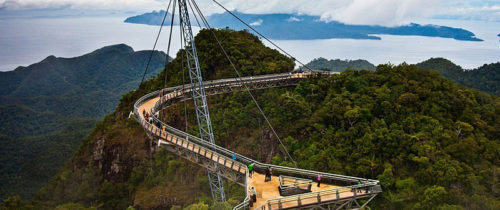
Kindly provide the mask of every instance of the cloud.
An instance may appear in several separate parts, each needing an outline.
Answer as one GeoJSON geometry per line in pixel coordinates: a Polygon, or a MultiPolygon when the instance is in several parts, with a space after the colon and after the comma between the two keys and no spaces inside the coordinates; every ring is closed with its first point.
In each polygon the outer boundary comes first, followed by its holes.
{"type": "Polygon", "coordinates": [[[302,20],[296,17],[292,16],[285,21],[290,22],[298,22],[302,21],[302,20]]]}
{"type": "Polygon", "coordinates": [[[249,24],[252,26],[258,26],[262,25],[263,21],[262,19],[258,19],[258,20],[249,24]]]}
{"type": "Polygon", "coordinates": [[[101,10],[149,10],[156,9],[164,7],[165,2],[154,0],[0,0],[0,8],[13,9],[78,9],[101,10]]]}
{"type": "MultiPolygon", "coordinates": [[[[465,19],[475,19],[500,21],[500,0],[313,0],[234,0],[217,0],[230,10],[236,10],[240,12],[256,14],[285,13],[303,14],[319,16],[322,21],[337,21],[349,24],[362,24],[391,26],[405,24],[418,19],[436,16],[465,19]]],[[[15,9],[52,9],[56,8],[85,9],[127,10],[139,12],[164,9],[170,0],[0,0],[0,8],[15,9]]],[[[217,6],[210,0],[196,0],[205,15],[224,12],[217,6]]]]}
{"type": "Polygon", "coordinates": [[[442,17],[458,19],[476,20],[493,21],[500,21],[500,3],[497,5],[489,5],[477,7],[466,7],[454,8],[450,9],[447,13],[442,13],[444,14],[440,15],[442,17]]]}
{"type": "Polygon", "coordinates": [[[321,15],[321,19],[327,21],[332,20],[339,21],[350,24],[387,25],[394,25],[407,24],[416,18],[429,17],[435,14],[440,5],[439,1],[431,0],[353,0],[348,4],[335,10],[327,11],[321,15]]]}

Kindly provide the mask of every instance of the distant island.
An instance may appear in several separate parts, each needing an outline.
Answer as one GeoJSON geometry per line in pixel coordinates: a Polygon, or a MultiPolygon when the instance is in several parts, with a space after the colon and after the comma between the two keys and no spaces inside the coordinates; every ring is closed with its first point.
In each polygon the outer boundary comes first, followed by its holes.
{"type": "MultiPolygon", "coordinates": [[[[298,40],[325,39],[337,38],[352,39],[366,39],[379,40],[382,38],[376,35],[386,35],[419,36],[449,38],[462,41],[483,41],[475,36],[475,34],[465,29],[434,25],[422,25],[414,23],[407,25],[395,27],[389,27],[370,25],[349,25],[334,21],[328,22],[321,21],[319,16],[300,15],[290,14],[247,14],[236,12],[236,14],[248,23],[267,36],[272,39],[287,40],[293,39],[298,40]]],[[[237,30],[246,29],[246,27],[228,13],[214,14],[206,18],[213,27],[220,28],[228,27],[237,30]]],[[[155,11],[127,18],[124,22],[131,23],[153,25],[161,25],[165,11],[155,11]]],[[[193,20],[191,24],[197,24],[193,20]]]]}

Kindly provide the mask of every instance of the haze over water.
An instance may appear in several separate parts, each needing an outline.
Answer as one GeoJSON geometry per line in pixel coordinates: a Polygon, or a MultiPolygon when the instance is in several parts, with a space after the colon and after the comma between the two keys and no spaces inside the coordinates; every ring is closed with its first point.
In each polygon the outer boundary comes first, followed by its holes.
{"type": "MultiPolygon", "coordinates": [[[[136,50],[151,50],[159,27],[135,24],[123,23],[124,17],[92,17],[88,18],[0,18],[0,71],[14,70],[18,66],[26,66],[40,61],[51,54],[60,57],[71,57],[78,56],[108,45],[124,43],[131,46],[136,50]]],[[[381,40],[330,39],[322,40],[277,40],[276,43],[300,60],[306,63],[315,58],[322,57],[329,59],[365,59],[375,64],[388,63],[398,64],[402,62],[415,63],[434,57],[444,57],[466,68],[475,68],[487,63],[500,62],[500,37],[496,37],[500,30],[500,22],[465,21],[451,20],[421,20],[416,23],[444,25],[463,28],[471,31],[485,42],[456,41],[452,39],[411,36],[398,36],[380,35],[381,40]]],[[[175,27],[170,54],[173,58],[180,46],[178,27],[175,27]]],[[[163,31],[157,47],[161,50],[166,51],[168,31],[168,26],[163,31]]]]}

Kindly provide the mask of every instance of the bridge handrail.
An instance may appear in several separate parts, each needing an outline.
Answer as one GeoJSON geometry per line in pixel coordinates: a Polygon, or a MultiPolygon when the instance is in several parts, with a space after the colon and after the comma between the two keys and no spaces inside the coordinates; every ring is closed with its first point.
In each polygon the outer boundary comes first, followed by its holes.
{"type": "MultiPolygon", "coordinates": [[[[352,192],[354,196],[358,196],[356,192],[359,188],[363,188],[366,192],[359,195],[364,195],[368,193],[378,192],[379,188],[379,185],[373,186],[369,186],[364,184],[358,187],[349,186],[345,187],[338,187],[330,189],[319,191],[306,193],[295,195],[277,198],[268,200],[260,206],[255,209],[266,209],[266,206],[270,206],[277,205],[279,203],[283,204],[287,202],[298,202],[299,200],[312,199],[324,200],[320,198],[323,197],[335,195],[336,196],[346,192],[352,192]]],[[[339,195],[336,199],[342,199],[339,195]]]]}
{"type": "MultiPolygon", "coordinates": [[[[233,154],[236,155],[237,159],[246,164],[254,163],[254,167],[264,171],[268,167],[272,168],[274,172],[280,172],[304,175],[313,178],[317,176],[319,172],[308,170],[288,167],[269,164],[259,162],[245,156],[236,153],[223,147],[213,144],[198,137],[179,130],[175,128],[168,125],[156,118],[156,116],[152,115],[155,121],[160,121],[161,125],[166,127],[166,131],[167,130],[175,134],[184,138],[188,137],[190,141],[194,141],[199,144],[209,147],[213,150],[224,155],[231,158],[233,154]]],[[[339,179],[343,181],[347,181],[351,182],[356,183],[361,179],[357,177],[326,173],[321,173],[323,178],[328,179],[339,179]]],[[[373,184],[377,184],[379,182],[377,180],[363,179],[364,181],[373,182],[373,184]]],[[[179,89],[173,88],[168,88],[163,91],[173,91],[179,89]]],[[[153,113],[158,110],[152,110],[153,113]]],[[[185,89],[186,92],[191,90],[185,89]]],[[[159,91],[156,92],[159,93],[159,91]]]]}
{"type": "MultiPolygon", "coordinates": [[[[245,197],[243,201],[239,204],[234,207],[233,210],[236,210],[245,209],[249,206],[250,198],[249,190],[249,186],[247,182],[247,178],[245,178],[245,197]]],[[[245,177],[248,177],[249,175],[249,171],[247,170],[246,169],[245,177]]]]}
{"type": "MultiPolygon", "coordinates": [[[[245,156],[236,153],[227,149],[203,140],[196,136],[186,133],[168,125],[163,122],[158,120],[153,114],[152,116],[154,119],[159,121],[162,125],[166,126],[166,130],[168,130],[173,133],[181,137],[188,137],[190,141],[196,141],[196,143],[209,147],[213,150],[219,153],[222,152],[224,156],[231,157],[234,153],[238,160],[242,160],[246,164],[254,163],[254,167],[259,168],[262,170],[268,167],[272,168],[274,172],[293,172],[293,174],[297,174],[304,175],[311,177],[317,176],[318,172],[309,170],[288,167],[269,164],[259,162],[245,156]]],[[[326,179],[339,179],[343,181],[349,181],[355,183],[361,178],[356,177],[334,174],[326,173],[322,173],[322,177],[326,179]]],[[[155,91],[142,97],[138,101],[157,96],[159,93],[159,91],[155,91]]],[[[173,91],[182,87],[182,86],[173,87],[164,89],[164,91],[173,91]]],[[[364,179],[364,181],[368,181],[370,183],[376,184],[379,182],[376,180],[364,179]]],[[[138,115],[138,108],[141,103],[136,103],[137,105],[135,110],[138,115]]],[[[217,80],[213,82],[220,82],[220,80],[217,80]]],[[[271,75],[266,78],[272,77],[271,75]]],[[[164,93],[168,95],[168,92],[164,93]]]]}

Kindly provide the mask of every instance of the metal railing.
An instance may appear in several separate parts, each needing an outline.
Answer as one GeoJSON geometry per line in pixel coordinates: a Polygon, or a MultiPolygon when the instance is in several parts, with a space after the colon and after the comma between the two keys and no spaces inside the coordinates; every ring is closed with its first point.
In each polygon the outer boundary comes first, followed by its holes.
{"type": "MultiPolygon", "coordinates": [[[[312,179],[316,178],[319,172],[315,171],[268,164],[259,162],[209,142],[168,125],[158,119],[154,114],[161,109],[162,105],[172,99],[179,99],[184,94],[189,94],[193,86],[189,85],[184,85],[184,90],[182,85],[163,89],[164,97],[157,101],[151,110],[147,110],[151,115],[153,121],[158,122],[165,127],[164,131],[140,117],[139,108],[145,102],[154,98],[159,97],[160,90],[155,91],[145,95],[136,101],[133,112],[136,118],[145,129],[160,137],[163,135],[172,135],[179,139],[182,139],[190,144],[195,145],[227,159],[231,161],[245,166],[251,163],[254,163],[254,171],[262,173],[268,168],[272,168],[274,175],[289,176],[293,176],[297,178],[312,179]],[[231,158],[234,154],[236,157],[236,161],[231,158]],[[172,92],[175,96],[169,96],[172,92]]],[[[355,177],[321,172],[323,183],[331,184],[344,187],[321,191],[308,193],[276,199],[268,200],[266,203],[268,207],[284,203],[297,202],[301,202],[304,198],[323,197],[335,193],[342,193],[359,188],[368,188],[373,189],[377,187],[379,182],[378,180],[366,179],[355,177]],[[359,186],[356,184],[363,179],[363,185],[359,186]]],[[[312,73],[288,74],[281,74],[245,77],[241,78],[223,79],[205,82],[205,89],[215,88],[221,85],[228,85],[241,86],[241,82],[248,83],[253,83],[275,81],[308,77],[312,73]]],[[[249,203],[248,185],[245,182],[246,187],[245,198],[243,202],[237,205],[234,209],[240,209],[247,208],[249,203]]],[[[244,172],[248,177],[248,169],[244,172]]]]}
{"type": "Polygon", "coordinates": [[[325,202],[338,200],[350,198],[350,197],[363,196],[381,192],[380,186],[365,185],[364,185],[353,187],[355,186],[338,187],[326,190],[295,195],[291,196],[282,197],[268,200],[263,204],[255,209],[264,210],[281,209],[289,207],[303,206],[325,202]]]}
{"type": "Polygon", "coordinates": [[[306,193],[311,192],[312,182],[312,180],[293,177],[280,175],[279,178],[279,185],[278,189],[281,196],[290,196],[292,195],[306,193]]]}
{"type": "Polygon", "coordinates": [[[279,177],[279,182],[281,186],[297,186],[307,184],[311,184],[312,182],[312,180],[306,179],[304,179],[293,177],[281,175],[279,177]]]}

